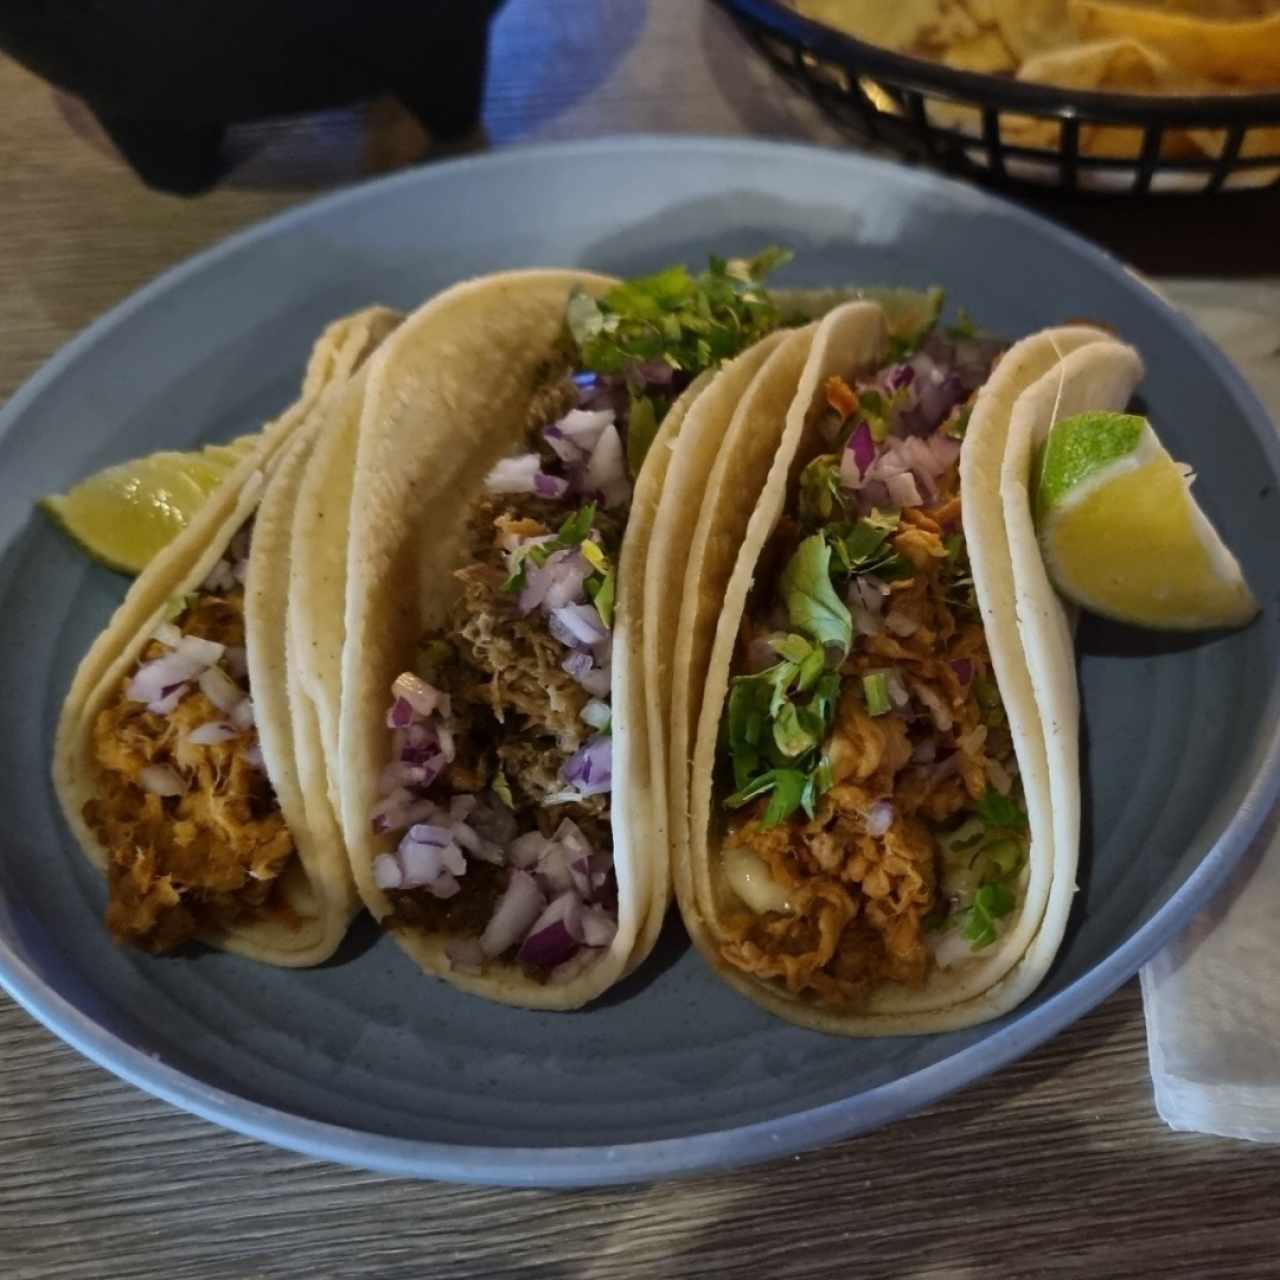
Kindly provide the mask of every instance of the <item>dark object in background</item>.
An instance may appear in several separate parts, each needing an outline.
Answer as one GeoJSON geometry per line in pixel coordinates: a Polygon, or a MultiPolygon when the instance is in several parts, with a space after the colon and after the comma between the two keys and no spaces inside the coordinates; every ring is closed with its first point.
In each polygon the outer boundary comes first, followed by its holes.
{"type": "Polygon", "coordinates": [[[992,185],[1111,195],[1232,192],[1280,187],[1280,155],[1273,137],[1249,138],[1249,129],[1280,127],[1280,92],[1188,96],[1123,94],[1062,88],[960,70],[876,46],[804,17],[782,0],[715,0],[734,17],[751,42],[790,83],[808,93],[832,120],[859,139],[870,139],[992,185]],[[1131,129],[1142,137],[1139,152],[1131,158],[1089,153],[1080,146],[1081,129],[1089,124],[1131,129]],[[1050,120],[1058,127],[1057,147],[1014,146],[1003,137],[1002,122],[1018,115],[1050,120]],[[1218,154],[1187,157],[1166,154],[1166,136],[1187,128],[1211,130],[1221,139],[1218,154]],[[966,110],[981,129],[970,133],[937,117],[938,108],[966,110]]]}
{"type": "Polygon", "coordinates": [[[342,105],[383,94],[395,95],[437,142],[457,141],[478,124],[483,93],[489,22],[502,0],[0,0],[0,47],[33,72],[85,102],[138,175],[153,188],[189,195],[208,189],[224,172],[222,142],[227,125],[263,117],[342,105]]]}

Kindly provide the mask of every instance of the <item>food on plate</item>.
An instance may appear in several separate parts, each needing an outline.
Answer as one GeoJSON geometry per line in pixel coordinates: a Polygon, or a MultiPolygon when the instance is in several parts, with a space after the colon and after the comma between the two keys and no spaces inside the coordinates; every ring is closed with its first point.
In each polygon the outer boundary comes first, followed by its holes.
{"type": "Polygon", "coordinates": [[[686,577],[676,654],[691,632],[708,661],[672,699],[671,740],[692,725],[691,756],[672,750],[669,782],[676,884],[682,915],[701,951],[729,982],[779,1015],[823,1030],[863,1035],[932,1031],[979,1022],[1009,1009],[1036,987],[1058,947],[1074,885],[1079,815],[1074,668],[1032,651],[1027,615],[1059,620],[1063,611],[1041,567],[1034,532],[1013,535],[1002,511],[1002,464],[1018,408],[1028,396],[1049,419],[1054,409],[1032,394],[1067,368],[1062,399],[1100,409],[1123,409],[1142,370],[1135,352],[1099,330],[1081,326],[1045,331],[1003,351],[980,332],[931,328],[910,345],[891,344],[879,307],[856,302],[832,311],[817,327],[799,364],[778,362],[743,401],[710,478],[686,577]],[[1118,353],[1125,374],[1103,383],[1090,373],[1094,361],[1118,353]]]}
{"type": "Polygon", "coordinates": [[[124,463],[112,465],[77,483],[66,495],[50,495],[40,505],[89,555],[111,568],[136,575],[186,527],[211,494],[259,442],[250,435],[224,445],[212,445],[186,453],[163,451],[124,463]]]}
{"type": "Polygon", "coordinates": [[[591,1000],[642,960],[653,945],[670,897],[663,814],[652,803],[642,598],[654,509],[667,472],[682,467],[687,426],[697,418],[715,438],[734,409],[740,374],[789,337],[776,329],[786,317],[759,282],[782,255],[767,252],[750,261],[716,262],[697,278],[678,266],[628,283],[566,271],[516,272],[469,282],[433,298],[392,341],[369,392],[374,411],[362,429],[352,492],[337,780],[355,879],[366,905],[424,970],[494,1000],[540,1008],[572,1008],[591,1000]]]}
{"type": "Polygon", "coordinates": [[[288,592],[288,540],[296,475],[338,403],[363,381],[365,361],[400,319],[394,312],[374,307],[332,324],[315,345],[300,401],[262,431],[256,445],[208,495],[182,532],[149,562],[77,671],[57,728],[53,779],[65,816],[88,858],[108,877],[107,924],[115,938],[160,953],[197,939],[271,963],[294,966],[317,963],[333,953],[358,904],[334,817],[322,823],[314,796],[304,795],[297,769],[290,701],[285,609],[288,592]]]}
{"type": "MultiPolygon", "coordinates": [[[[1237,92],[1280,87],[1280,0],[921,0],[913,5],[888,7],[863,0],[793,0],[798,12],[870,42],[968,71],[1009,75],[1029,82],[1090,91],[1190,95],[1237,92]]],[[[1099,125],[1085,120],[1080,126],[1078,144],[1082,154],[1125,158],[1138,156],[1145,136],[1142,128],[1099,125]]],[[[1005,112],[1000,123],[1003,142],[1017,146],[1056,150],[1061,125],[1057,119],[1005,112]]],[[[1224,144],[1223,130],[1169,129],[1162,139],[1161,154],[1173,158],[1219,155],[1224,144]]],[[[931,100],[926,106],[933,123],[976,134],[982,127],[977,110],[967,105],[931,100]]],[[[1277,148],[1275,128],[1262,127],[1248,131],[1240,151],[1243,157],[1272,154],[1277,148]]]]}
{"type": "Polygon", "coordinates": [[[1064,596],[1092,611],[1143,627],[1195,629],[1242,625],[1256,615],[1260,607],[1249,589],[1239,565],[1191,494],[1192,473],[1173,460],[1146,419],[1134,414],[1095,411],[1059,417],[1037,449],[1032,488],[1041,549],[1052,581],[1064,596]]]}

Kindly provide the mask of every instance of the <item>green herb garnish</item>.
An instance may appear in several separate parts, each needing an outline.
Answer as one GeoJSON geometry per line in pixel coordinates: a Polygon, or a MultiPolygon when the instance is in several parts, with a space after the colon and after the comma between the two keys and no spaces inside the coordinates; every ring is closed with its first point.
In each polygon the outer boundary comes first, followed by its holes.
{"type": "Polygon", "coordinates": [[[978,815],[988,828],[1007,829],[1016,831],[1025,829],[1028,824],[1027,816],[1011,797],[1002,794],[989,784],[984,793],[975,806],[978,815]]]}
{"type": "Polygon", "coordinates": [[[515,810],[515,804],[509,783],[500,767],[495,773],[491,783],[491,788],[508,809],[515,810]]]}
{"type": "Polygon", "coordinates": [[[999,881],[981,886],[975,893],[973,903],[967,910],[962,926],[962,935],[971,945],[972,949],[979,950],[991,945],[997,937],[996,921],[1008,915],[1016,906],[1016,899],[1011,890],[999,881]]]}
{"type": "Polygon", "coordinates": [[[653,399],[646,395],[632,395],[630,399],[626,435],[628,465],[633,477],[638,475],[658,432],[659,418],[653,399]]]}
{"type": "Polygon", "coordinates": [[[555,536],[543,542],[523,544],[513,552],[510,561],[510,574],[500,590],[507,593],[514,593],[522,590],[526,583],[526,560],[540,567],[557,551],[580,547],[591,532],[597,509],[595,502],[590,502],[565,519],[555,536]]]}
{"type": "Polygon", "coordinates": [[[580,289],[571,296],[566,313],[567,324],[579,351],[581,368],[601,374],[624,374],[631,364],[663,358],[675,369],[695,374],[733,356],[779,326],[780,316],[776,306],[762,286],[764,278],[791,258],[789,251],[771,246],[749,259],[726,260],[712,257],[707,270],[694,277],[682,264],[614,286],[600,301],[580,289]]]}
{"type": "Polygon", "coordinates": [[[799,522],[804,529],[816,528],[828,522],[837,511],[844,512],[845,494],[840,473],[840,456],[836,454],[824,454],[814,458],[801,472],[797,505],[799,522]]]}
{"type": "Polygon", "coordinates": [[[842,658],[847,655],[852,643],[852,618],[848,609],[835,592],[830,575],[831,550],[823,534],[815,534],[802,541],[781,574],[780,588],[791,625],[810,636],[817,645],[837,647],[842,658]]]}
{"type": "Polygon", "coordinates": [[[887,673],[877,672],[863,676],[862,681],[864,696],[869,716],[876,717],[888,713],[891,709],[887,673]]]}

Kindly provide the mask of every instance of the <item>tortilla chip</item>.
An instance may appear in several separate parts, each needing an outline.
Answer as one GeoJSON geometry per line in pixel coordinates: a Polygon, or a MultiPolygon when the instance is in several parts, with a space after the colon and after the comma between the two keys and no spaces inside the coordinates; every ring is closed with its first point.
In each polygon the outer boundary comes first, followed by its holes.
{"type": "Polygon", "coordinates": [[[1072,43],[1076,37],[1068,17],[1067,0],[991,0],[991,6],[1004,41],[1021,60],[1072,43]]]}
{"type": "Polygon", "coordinates": [[[1079,37],[1088,41],[1126,39],[1138,42],[1154,53],[1163,55],[1189,77],[1202,77],[1230,85],[1273,86],[1280,84],[1280,14],[1244,21],[1217,20],[1154,9],[1141,9],[1111,0],[1070,0],[1069,13],[1079,37]]]}
{"type": "Polygon", "coordinates": [[[983,73],[997,73],[1014,71],[1017,64],[1015,57],[997,30],[984,31],[970,39],[953,44],[943,53],[942,62],[957,69],[983,73]]]}

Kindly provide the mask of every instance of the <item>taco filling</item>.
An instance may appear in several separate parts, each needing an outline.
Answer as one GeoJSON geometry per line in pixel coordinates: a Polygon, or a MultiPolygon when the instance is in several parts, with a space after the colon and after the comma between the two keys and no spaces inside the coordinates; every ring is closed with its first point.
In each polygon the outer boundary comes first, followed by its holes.
{"type": "Polygon", "coordinates": [[[447,936],[448,961],[459,972],[481,972],[492,961],[515,963],[533,979],[559,983],[576,977],[615,937],[617,913],[610,821],[612,782],[611,702],[616,571],[634,482],[666,410],[697,374],[740,351],[781,323],[759,280],[784,257],[770,250],[747,262],[717,262],[695,279],[681,266],[620,285],[599,300],[578,291],[567,302],[565,334],[532,394],[524,449],[494,466],[470,512],[454,604],[444,627],[422,639],[419,669],[396,678],[386,719],[392,742],[373,822],[396,846],[374,858],[373,877],[393,905],[386,925],[447,936]]]}
{"type": "Polygon", "coordinates": [[[997,345],[966,330],[930,333],[918,350],[871,377],[828,380],[820,432],[832,450],[809,461],[761,560],[738,642],[722,733],[721,762],[727,776],[722,871],[739,905],[729,913],[721,953],[728,964],[821,1002],[859,1009],[881,983],[920,987],[933,966],[951,966],[994,943],[1011,920],[1027,858],[1027,824],[1012,745],[970,579],[961,517],[958,460],[973,397],[998,355],[997,345]]]}
{"type": "Polygon", "coordinates": [[[176,602],[176,616],[160,625],[93,724],[91,751],[100,775],[95,795],[83,808],[84,819],[109,854],[107,922],[114,937],[156,952],[168,951],[195,936],[285,908],[276,895],[277,880],[295,850],[263,764],[247,677],[243,586],[252,526],[244,527],[198,590],[176,602]]]}

